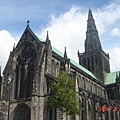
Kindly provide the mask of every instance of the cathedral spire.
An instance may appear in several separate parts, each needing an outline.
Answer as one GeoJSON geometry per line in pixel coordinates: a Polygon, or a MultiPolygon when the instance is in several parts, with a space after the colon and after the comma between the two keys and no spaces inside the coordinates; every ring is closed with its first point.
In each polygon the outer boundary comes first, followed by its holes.
{"type": "Polygon", "coordinates": [[[78,51],[79,64],[80,64],[86,68],[94,74],[100,81],[104,83],[106,73],[109,73],[110,71],[109,59],[109,55],[105,53],[102,49],[98,33],[94,18],[93,17],[92,12],[89,8],[88,16],[87,25],[86,37],[85,42],[85,52],[83,53],[79,53],[78,51]]]}
{"type": "Polygon", "coordinates": [[[50,44],[49,35],[47,30],[46,42],[47,45],[50,44]]]}
{"type": "Polygon", "coordinates": [[[98,33],[95,23],[92,13],[93,12],[89,9],[88,17],[87,24],[86,38],[85,43],[85,52],[88,52],[96,50],[101,50],[102,49],[101,44],[100,42],[98,33]]]}
{"type": "Polygon", "coordinates": [[[49,40],[48,30],[47,32],[46,41],[49,40]]]}
{"type": "Polygon", "coordinates": [[[87,31],[90,30],[96,30],[97,31],[94,19],[92,13],[92,12],[89,8],[88,19],[87,23],[88,21],[87,26],[87,31]]]}
{"type": "Polygon", "coordinates": [[[68,59],[66,50],[66,46],[65,48],[64,55],[64,59],[68,59]]]}

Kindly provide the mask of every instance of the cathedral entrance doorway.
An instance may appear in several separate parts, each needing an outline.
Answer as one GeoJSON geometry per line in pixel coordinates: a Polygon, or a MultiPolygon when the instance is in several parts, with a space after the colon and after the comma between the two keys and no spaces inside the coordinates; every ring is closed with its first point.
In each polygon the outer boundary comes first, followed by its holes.
{"type": "Polygon", "coordinates": [[[10,120],[30,120],[31,114],[31,110],[29,106],[25,104],[21,104],[17,105],[17,106],[14,110],[10,118],[10,120]]]}

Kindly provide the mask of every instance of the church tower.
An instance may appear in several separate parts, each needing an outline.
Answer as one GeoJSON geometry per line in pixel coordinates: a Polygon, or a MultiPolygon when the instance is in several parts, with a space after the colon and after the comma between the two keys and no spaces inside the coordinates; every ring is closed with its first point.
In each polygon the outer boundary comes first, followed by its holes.
{"type": "Polygon", "coordinates": [[[85,52],[80,54],[78,50],[79,65],[80,64],[89,70],[102,82],[104,82],[105,76],[105,74],[110,72],[109,57],[109,55],[105,53],[102,49],[101,43],[99,37],[97,29],[95,23],[92,13],[92,12],[93,11],[89,10],[87,23],[87,27],[85,43],[85,52]]]}

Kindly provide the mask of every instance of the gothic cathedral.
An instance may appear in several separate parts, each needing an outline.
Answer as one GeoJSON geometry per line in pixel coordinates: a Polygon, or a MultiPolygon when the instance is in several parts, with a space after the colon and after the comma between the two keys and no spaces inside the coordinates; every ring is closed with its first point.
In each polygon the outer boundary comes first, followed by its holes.
{"type": "Polygon", "coordinates": [[[72,60],[73,59],[68,59],[66,48],[63,54],[58,50],[51,45],[51,41],[49,40],[49,36],[47,31],[46,41],[36,36],[29,26],[29,23],[27,26],[16,47],[14,47],[10,55],[2,76],[0,73],[0,120],[65,120],[65,114],[61,112],[57,109],[53,109],[49,110],[46,106],[46,101],[49,97],[51,90],[51,82],[55,80],[62,70],[63,70],[69,74],[74,77],[75,83],[75,90],[77,94],[78,101],[82,107],[82,111],[81,115],[68,116],[66,120],[120,120],[120,72],[110,72],[109,58],[109,54],[106,54],[102,48],[97,29],[91,10],[89,10],[87,23],[87,27],[85,43],[85,52],[81,53],[78,51],[79,64],[72,60]]]}

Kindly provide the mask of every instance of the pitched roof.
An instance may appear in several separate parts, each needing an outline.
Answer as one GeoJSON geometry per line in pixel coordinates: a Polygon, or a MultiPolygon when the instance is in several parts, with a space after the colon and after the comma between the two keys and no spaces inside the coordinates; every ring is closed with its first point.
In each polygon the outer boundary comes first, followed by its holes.
{"type": "Polygon", "coordinates": [[[105,85],[107,85],[111,84],[116,83],[116,76],[119,75],[119,71],[115,72],[107,73],[105,81],[105,85]]]}
{"type": "MultiPolygon", "coordinates": [[[[92,77],[92,78],[97,80],[97,78],[93,75],[94,74],[79,64],[74,61],[75,60],[70,59],[70,63],[75,66],[75,67],[79,69],[88,75],[92,77]]],[[[46,41],[41,38],[35,35],[34,32],[30,29],[31,28],[27,26],[26,30],[27,28],[31,34],[36,38],[38,38],[36,39],[42,41],[40,42],[44,42],[46,41]]],[[[55,52],[55,53],[63,58],[64,56],[64,54],[54,47],[52,45],[52,51],[55,52]]]]}
{"type": "MultiPolygon", "coordinates": [[[[78,68],[93,78],[97,80],[97,78],[93,75],[94,74],[79,64],[74,61],[75,60],[70,59],[70,63],[74,65],[74,66],[78,68]]],[[[52,51],[53,51],[57,54],[63,58],[64,56],[64,54],[54,47],[52,45],[52,51]]],[[[44,42],[44,40],[39,37],[38,38],[40,41],[44,42]]]]}
{"type": "Polygon", "coordinates": [[[93,78],[97,80],[97,78],[93,75],[94,74],[79,64],[74,61],[75,60],[70,59],[70,62],[81,70],[86,73],[93,78]]]}

